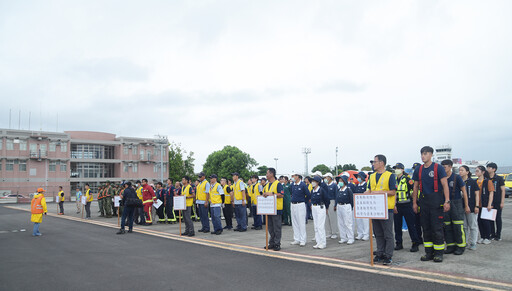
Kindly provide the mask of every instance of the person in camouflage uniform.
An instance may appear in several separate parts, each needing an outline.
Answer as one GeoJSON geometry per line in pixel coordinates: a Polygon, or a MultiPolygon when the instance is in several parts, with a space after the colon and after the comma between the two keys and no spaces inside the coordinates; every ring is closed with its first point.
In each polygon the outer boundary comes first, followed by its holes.
{"type": "Polygon", "coordinates": [[[106,218],[112,218],[112,200],[115,194],[114,188],[110,185],[110,181],[107,181],[104,190],[103,198],[104,197],[103,201],[103,205],[104,211],[106,218]]]}
{"type": "Polygon", "coordinates": [[[100,185],[98,189],[98,193],[97,198],[98,204],[100,215],[99,217],[104,217],[105,215],[103,206],[104,194],[103,195],[104,190],[104,186],[100,185]]]}

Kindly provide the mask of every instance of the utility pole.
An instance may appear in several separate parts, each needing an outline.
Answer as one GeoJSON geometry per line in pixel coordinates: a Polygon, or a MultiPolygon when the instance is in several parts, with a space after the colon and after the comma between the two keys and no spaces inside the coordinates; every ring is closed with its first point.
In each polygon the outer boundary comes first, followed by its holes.
{"type": "Polygon", "coordinates": [[[275,167],[276,173],[277,175],[277,164],[278,158],[274,158],[275,162],[275,167]]]}
{"type": "Polygon", "coordinates": [[[336,158],[335,169],[336,173],[335,176],[338,176],[338,146],[336,146],[336,158]]]}
{"type": "Polygon", "coordinates": [[[304,176],[307,176],[308,174],[308,156],[311,152],[311,148],[304,147],[302,150],[303,155],[304,153],[305,161],[305,169],[304,176]]]}

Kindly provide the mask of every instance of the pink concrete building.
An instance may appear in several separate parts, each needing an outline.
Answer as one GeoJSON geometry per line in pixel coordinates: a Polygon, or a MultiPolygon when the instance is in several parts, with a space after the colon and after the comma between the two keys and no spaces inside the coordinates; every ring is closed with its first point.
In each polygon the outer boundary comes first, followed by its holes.
{"type": "Polygon", "coordinates": [[[87,182],[95,190],[99,185],[109,181],[117,183],[127,180],[134,180],[146,178],[152,183],[168,178],[168,138],[151,138],[117,137],[113,134],[100,132],[78,131],[54,132],[45,132],[21,130],[0,129],[0,195],[8,193],[27,195],[36,191],[37,187],[43,187],[47,192],[47,196],[55,196],[60,185],[68,197],[73,194],[77,186],[82,189],[87,182]]]}

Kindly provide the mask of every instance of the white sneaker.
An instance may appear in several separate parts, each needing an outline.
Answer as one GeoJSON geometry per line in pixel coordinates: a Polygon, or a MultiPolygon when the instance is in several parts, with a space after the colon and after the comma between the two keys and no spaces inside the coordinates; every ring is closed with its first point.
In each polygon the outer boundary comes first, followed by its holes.
{"type": "Polygon", "coordinates": [[[364,241],[368,241],[369,240],[369,236],[366,236],[361,239],[364,241]]]}
{"type": "Polygon", "coordinates": [[[338,241],[339,244],[342,244],[347,243],[347,240],[341,239],[343,240],[338,241]]]}
{"type": "Polygon", "coordinates": [[[298,245],[301,243],[298,241],[293,241],[289,244],[292,245],[298,245]]]}
{"type": "Polygon", "coordinates": [[[354,240],[350,240],[346,243],[349,245],[353,244],[354,242],[354,240]]]}
{"type": "Polygon", "coordinates": [[[483,242],[483,244],[487,245],[492,243],[491,242],[489,239],[484,239],[483,242]]]}
{"type": "Polygon", "coordinates": [[[354,239],[359,240],[363,239],[363,236],[358,236],[354,239]]]}
{"type": "Polygon", "coordinates": [[[338,236],[334,234],[329,237],[332,239],[336,239],[337,237],[338,236]]]}
{"type": "Polygon", "coordinates": [[[325,245],[321,245],[321,246],[316,247],[319,249],[324,249],[327,247],[325,245]]]}
{"type": "Polygon", "coordinates": [[[313,246],[314,249],[318,249],[319,248],[318,244],[313,246]]]}
{"type": "Polygon", "coordinates": [[[480,244],[481,244],[485,241],[483,240],[485,239],[482,238],[478,239],[477,243],[480,244]]]}
{"type": "Polygon", "coordinates": [[[301,247],[307,246],[306,245],[305,241],[303,244],[301,241],[300,246],[301,247]]]}

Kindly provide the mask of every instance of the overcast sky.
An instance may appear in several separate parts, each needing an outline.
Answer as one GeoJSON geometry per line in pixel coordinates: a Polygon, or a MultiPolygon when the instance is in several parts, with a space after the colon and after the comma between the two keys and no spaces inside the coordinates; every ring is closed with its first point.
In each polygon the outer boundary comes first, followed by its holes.
{"type": "Polygon", "coordinates": [[[451,144],[454,156],[467,160],[492,160],[501,165],[512,165],[512,16],[512,1],[131,1],[0,1],[0,129],[9,127],[9,108],[13,111],[12,128],[18,128],[18,113],[21,109],[21,128],[28,129],[28,116],[31,111],[31,129],[56,130],[58,113],[58,130],[84,130],[110,132],[122,136],[151,137],[156,134],[165,135],[195,154],[198,172],[209,154],[227,145],[233,145],[250,154],[261,165],[274,166],[278,157],[278,173],[304,172],[303,146],[311,147],[309,169],[320,163],[335,166],[335,147],[339,147],[338,163],[354,163],[359,167],[365,166],[376,153],[386,154],[390,164],[400,161],[408,166],[420,160],[419,149],[424,145],[451,144]]]}

